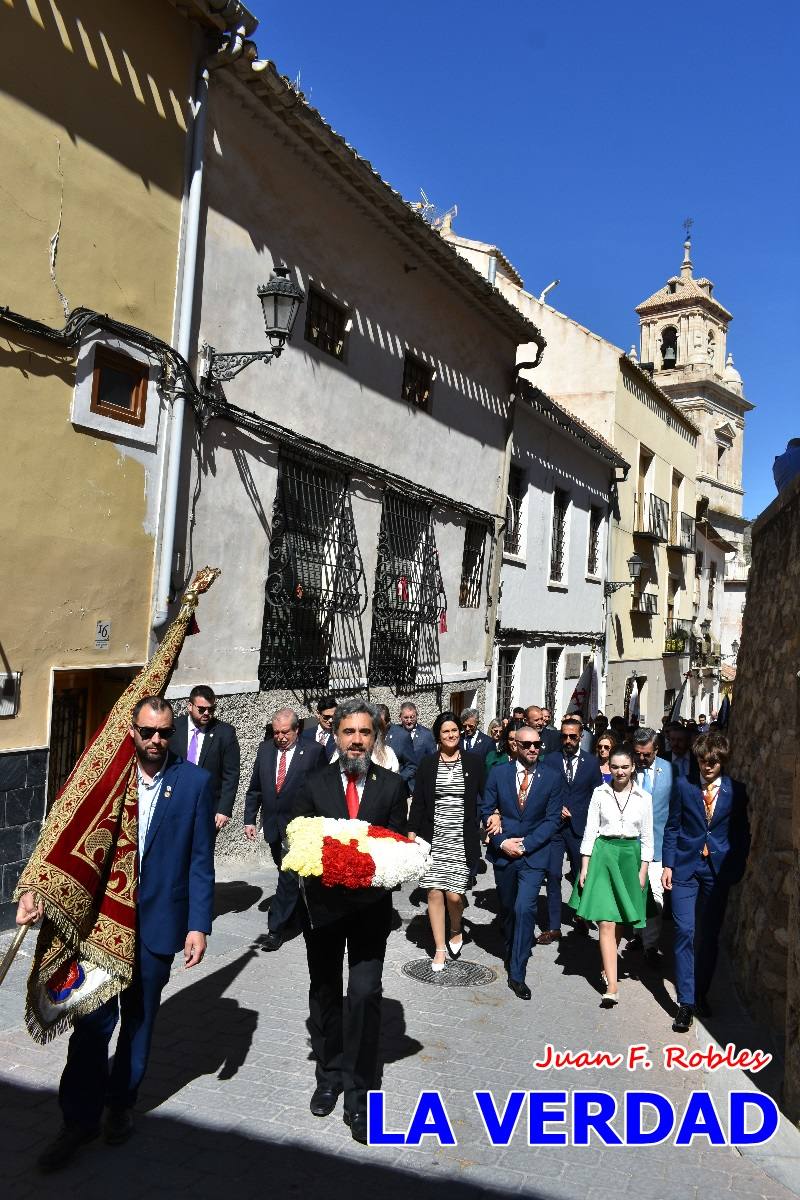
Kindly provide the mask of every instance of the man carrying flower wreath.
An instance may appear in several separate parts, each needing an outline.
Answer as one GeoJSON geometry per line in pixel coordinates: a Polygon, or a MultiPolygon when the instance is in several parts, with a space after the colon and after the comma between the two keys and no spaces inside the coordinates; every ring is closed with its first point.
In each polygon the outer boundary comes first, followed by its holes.
{"type": "MultiPolygon", "coordinates": [[[[333,1112],[339,1094],[344,1092],[344,1119],[355,1140],[367,1144],[367,1092],[377,1087],[377,1062],[382,992],[382,972],[392,913],[391,892],[381,887],[326,886],[319,878],[307,877],[302,880],[304,901],[303,926],[309,969],[309,1027],[318,1083],[310,1101],[311,1113],[323,1117],[333,1112]],[[349,967],[346,1013],[343,994],[343,974],[345,950],[349,967]]],[[[293,817],[325,817],[342,820],[357,819],[403,834],[406,830],[407,787],[400,777],[370,761],[379,728],[378,710],[358,698],[340,702],[333,717],[333,733],[339,753],[338,761],[307,777],[293,804],[293,817]]]]}

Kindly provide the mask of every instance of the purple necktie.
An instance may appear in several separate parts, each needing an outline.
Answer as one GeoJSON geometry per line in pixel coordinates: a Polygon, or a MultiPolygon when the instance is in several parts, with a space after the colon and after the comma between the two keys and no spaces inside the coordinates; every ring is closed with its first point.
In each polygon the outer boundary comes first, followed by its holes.
{"type": "Polygon", "coordinates": [[[196,764],[198,755],[198,732],[196,728],[192,731],[192,736],[189,744],[187,757],[189,762],[196,764]]]}

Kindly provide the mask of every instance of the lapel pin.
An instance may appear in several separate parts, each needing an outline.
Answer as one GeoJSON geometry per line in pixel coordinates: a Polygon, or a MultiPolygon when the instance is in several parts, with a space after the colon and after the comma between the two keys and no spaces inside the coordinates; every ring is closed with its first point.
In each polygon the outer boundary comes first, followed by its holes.
{"type": "Polygon", "coordinates": [[[372,781],[376,781],[376,776],[373,771],[373,773],[370,775],[372,781]]]}
{"type": "Polygon", "coordinates": [[[164,797],[165,799],[169,799],[171,795],[172,791],[172,787],[171,786],[167,786],[164,793],[164,797]]]}
{"type": "Polygon", "coordinates": [[[464,777],[465,779],[469,777],[469,774],[466,770],[464,773],[464,777]]]}

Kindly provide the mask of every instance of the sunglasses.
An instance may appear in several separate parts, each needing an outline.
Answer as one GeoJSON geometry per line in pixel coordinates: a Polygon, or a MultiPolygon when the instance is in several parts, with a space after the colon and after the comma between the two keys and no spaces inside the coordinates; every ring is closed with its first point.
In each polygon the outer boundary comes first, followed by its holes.
{"type": "Polygon", "coordinates": [[[562,740],[579,740],[581,735],[578,733],[561,733],[562,740]]]}
{"type": "Polygon", "coordinates": [[[201,714],[210,713],[214,713],[216,705],[203,706],[196,703],[194,706],[197,712],[201,714]]]}
{"type": "Polygon", "coordinates": [[[133,728],[138,732],[143,741],[148,741],[155,737],[157,733],[161,739],[168,740],[173,736],[176,731],[174,726],[163,728],[140,726],[134,724],[133,728]]]}
{"type": "Polygon", "coordinates": [[[541,741],[521,740],[517,738],[516,741],[517,748],[537,748],[541,747],[541,741]]]}

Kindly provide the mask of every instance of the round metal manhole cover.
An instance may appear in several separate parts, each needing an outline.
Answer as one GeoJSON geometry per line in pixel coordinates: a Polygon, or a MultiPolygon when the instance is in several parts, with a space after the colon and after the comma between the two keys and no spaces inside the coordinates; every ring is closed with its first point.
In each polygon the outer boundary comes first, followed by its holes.
{"type": "Polygon", "coordinates": [[[490,968],[472,962],[457,960],[448,962],[443,971],[434,973],[431,968],[432,959],[427,958],[403,963],[402,972],[419,982],[440,987],[470,987],[486,985],[495,981],[498,974],[490,968]]]}

